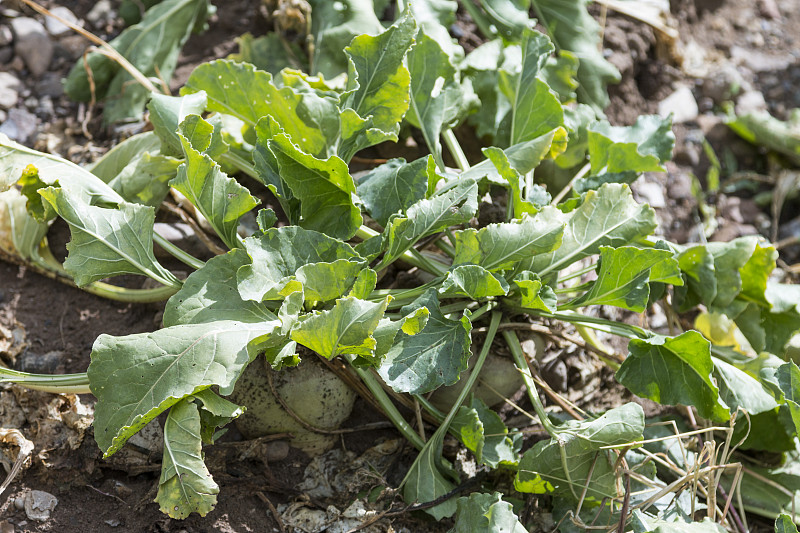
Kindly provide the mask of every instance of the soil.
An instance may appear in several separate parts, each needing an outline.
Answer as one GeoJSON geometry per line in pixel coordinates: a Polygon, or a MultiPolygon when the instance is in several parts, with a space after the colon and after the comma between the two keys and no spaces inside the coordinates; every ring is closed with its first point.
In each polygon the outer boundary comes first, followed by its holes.
{"type": "MultiPolygon", "coordinates": [[[[667,173],[649,173],[632,186],[638,197],[654,206],[660,218],[660,234],[681,244],[705,238],[691,176],[705,177],[711,163],[700,142],[705,137],[723,162],[723,172],[731,175],[735,169],[767,169],[763,153],[732,135],[719,118],[720,104],[713,91],[714,68],[730,63],[747,86],[763,93],[772,112],[785,119],[789,109],[800,106],[800,4],[795,0],[672,0],[671,11],[680,34],[683,66],[658,33],[643,23],[612,12],[606,13],[605,42],[607,55],[623,74],[622,83],[610,87],[609,120],[615,124],[631,124],[639,114],[658,112],[658,104],[680,84],[691,87],[702,113],[693,120],[674,126],[677,139],[674,161],[667,165],[667,173]],[[705,76],[688,68],[699,49],[708,71],[705,76]]],[[[168,532],[270,532],[282,530],[270,507],[302,500],[301,483],[310,458],[275,441],[259,443],[256,452],[243,453],[247,445],[233,428],[217,451],[207,450],[210,468],[220,487],[217,508],[204,518],[194,515],[184,522],[166,518],[153,502],[161,455],[142,447],[113,462],[102,460],[89,428],[77,428],[58,442],[58,447],[43,455],[38,447],[31,466],[0,496],[0,531],[43,531],[68,533],[103,531],[168,532]],[[33,489],[56,495],[59,503],[48,520],[34,523],[14,502],[33,489]]],[[[0,326],[18,334],[17,354],[4,362],[31,373],[85,372],[92,343],[101,334],[124,335],[157,329],[162,306],[118,303],[102,299],[0,260],[0,326]]],[[[62,95],[53,97],[53,111],[40,113],[40,133],[32,142],[38,149],[57,151],[81,163],[96,157],[129,130],[103,130],[96,115],[82,126],[76,118],[86,111],[62,95]],[[75,143],[81,149],[66,149],[75,143]]],[[[236,51],[235,37],[247,31],[259,36],[270,29],[254,1],[236,0],[222,5],[205,33],[192,37],[182,53],[171,88],[178,89],[196,64],[236,51]]],[[[550,358],[557,363],[541,370],[544,378],[556,391],[566,386],[574,401],[598,411],[633,398],[613,381],[613,373],[584,352],[565,351],[550,358]]],[[[725,240],[746,234],[770,234],[771,224],[786,226],[797,216],[796,206],[786,205],[781,219],[771,222],[768,211],[754,202],[752,193],[722,192],[705,199],[717,207],[719,227],[709,238],[725,240]]],[[[29,413],[54,404],[58,412],[74,412],[77,406],[45,394],[27,395],[14,386],[0,386],[0,415],[6,400],[29,413]]],[[[344,448],[359,454],[380,440],[397,437],[391,429],[352,434],[342,440],[344,448]]],[[[387,520],[376,531],[435,531],[438,526],[417,517],[404,517],[390,526],[387,520]]],[[[350,427],[381,419],[369,405],[359,399],[350,427]]],[[[480,43],[473,26],[460,17],[457,29],[468,51],[480,43]]],[[[396,486],[411,455],[398,451],[387,480],[396,486]]],[[[50,66],[54,76],[64,76],[76,58],[61,54],[50,66]]],[[[60,1],[83,19],[96,3],[82,0],[60,1]]],[[[21,424],[23,430],[47,443],[54,437],[29,420],[21,424]]],[[[108,38],[121,28],[116,22],[98,32],[108,38]]],[[[56,227],[49,238],[64,245],[63,228],[56,227]]],[[[643,317],[622,313],[614,317],[637,324],[643,317]]],[[[788,248],[781,257],[788,265],[798,259],[788,248]]],[[[398,156],[391,148],[379,147],[379,157],[398,156]]],[[[329,502],[316,500],[306,504],[324,510],[329,502]]],[[[78,398],[89,409],[94,400],[88,395],[78,398]]],[[[36,96],[36,83],[28,80],[30,94],[36,96]]],[[[651,325],[657,330],[659,317],[650,316],[651,325]]],[[[647,403],[648,413],[657,408],[647,403]]]]}

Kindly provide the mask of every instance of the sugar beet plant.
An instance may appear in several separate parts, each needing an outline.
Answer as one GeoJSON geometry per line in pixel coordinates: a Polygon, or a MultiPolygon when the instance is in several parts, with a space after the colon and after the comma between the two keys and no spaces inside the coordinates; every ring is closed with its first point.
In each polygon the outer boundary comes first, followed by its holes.
{"type": "MultiPolygon", "coordinates": [[[[277,372],[313,357],[342,360],[356,374],[403,436],[420,451],[401,485],[406,503],[439,502],[424,510],[438,519],[456,515],[455,531],[524,531],[511,503],[523,493],[551,494],[555,513],[588,523],[587,510],[609,522],[629,519],[638,532],[692,520],[693,505],[669,492],[675,473],[644,457],[662,451],[639,406],[632,402],[584,420],[564,421],[545,412],[514,324],[571,324],[603,355],[591,329],[630,339],[628,357],[603,356],[625,388],[661,404],[690,406],[703,423],[731,424],[725,454],[736,444],[796,457],[800,409],[800,368],[784,360],[786,343],[800,327],[800,288],[769,281],[778,254],[771,245],[754,237],[729,242],[681,246],[651,237],[657,225],[653,209],[635,201],[628,186],[641,172],[661,170],[674,145],[669,120],[643,116],[632,127],[615,127],[596,117],[598,86],[605,82],[597,55],[582,63],[564,49],[555,59],[552,41],[526,24],[463,57],[432,37],[438,26],[405,11],[393,25],[374,36],[357,35],[345,50],[347,77],[330,81],[287,68],[274,76],[245,63],[221,59],[197,66],[178,96],[153,95],[148,105],[153,131],[129,138],[87,169],[2,139],[3,252],[101,295],[131,301],[167,300],[161,330],[119,337],[101,335],[94,344],[87,374],[59,376],[30,375],[0,368],[3,380],[52,391],[92,392],[97,398],[94,435],[106,457],[118,451],[132,435],[165,411],[164,456],[156,500],[166,514],[179,518],[213,509],[218,489],[202,460],[202,447],[245,408],[227,400],[247,365],[266,362],[277,372]],[[547,438],[523,451],[522,435],[469,391],[480,377],[489,353],[505,342],[547,438]],[[229,251],[202,262],[154,233],[155,210],[171,188],[184,195],[229,251]],[[441,450],[446,433],[456,436],[485,470],[507,470],[515,475],[514,490],[501,495],[487,482],[469,497],[444,499],[463,481],[441,450]],[[580,312],[588,306],[608,305],[640,313],[657,302],[673,315],[701,307],[697,328],[669,336],[580,312]],[[405,124],[419,129],[431,154],[411,162],[394,158],[355,180],[348,166],[360,150],[397,138],[405,124]],[[426,441],[404,419],[387,391],[415,397],[438,427],[426,441]],[[47,223],[58,215],[70,226],[69,255],[62,268],[46,248],[47,223]],[[467,120],[495,144],[467,159],[451,130],[467,120]],[[276,227],[277,216],[230,175],[246,173],[272,192],[289,224],[276,227]],[[376,285],[392,265],[426,273],[417,287],[379,290],[376,285]],[[457,382],[469,367],[467,382],[447,413],[438,410],[422,395],[457,382]],[[504,220],[481,227],[474,222],[489,190],[494,203],[506,206],[504,220]],[[160,289],[122,289],[102,280],[122,274],[147,275],[160,289]],[[193,269],[182,281],[155,258],[154,242],[193,269]],[[257,210],[258,231],[244,238],[238,232],[242,216],[257,210]],[[556,201],[538,181],[569,175],[556,201]],[[460,169],[445,168],[441,138],[460,169]]],[[[769,498],[745,507],[775,517],[789,507],[799,474],[783,470],[781,493],[764,465],[750,467],[748,497],[773,491],[769,498]]],[[[731,494],[740,479],[717,466],[728,458],[691,453],[683,462],[731,494]]],[[[714,488],[705,494],[710,530],[731,515],[714,488]]]]}

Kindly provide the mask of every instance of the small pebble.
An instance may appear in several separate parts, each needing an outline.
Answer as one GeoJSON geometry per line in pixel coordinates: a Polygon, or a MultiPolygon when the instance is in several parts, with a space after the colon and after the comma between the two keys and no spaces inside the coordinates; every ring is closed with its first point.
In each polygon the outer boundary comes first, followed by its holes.
{"type": "Polygon", "coordinates": [[[25,502],[25,511],[26,515],[29,519],[43,522],[49,519],[52,512],[58,504],[57,498],[51,494],[43,491],[34,490],[26,495],[25,502]]]}
{"type": "Polygon", "coordinates": [[[42,24],[36,20],[28,17],[20,17],[12,20],[11,25],[15,39],[15,53],[23,59],[30,73],[37,78],[48,70],[54,52],[53,45],[47,32],[42,24]]]}
{"type": "MultiPolygon", "coordinates": [[[[49,33],[54,36],[59,36],[72,31],[69,27],[52,17],[45,17],[45,25],[49,33]]],[[[57,6],[49,11],[55,15],[73,24],[78,25],[79,22],[77,18],[67,7],[61,6],[57,6]]]]}

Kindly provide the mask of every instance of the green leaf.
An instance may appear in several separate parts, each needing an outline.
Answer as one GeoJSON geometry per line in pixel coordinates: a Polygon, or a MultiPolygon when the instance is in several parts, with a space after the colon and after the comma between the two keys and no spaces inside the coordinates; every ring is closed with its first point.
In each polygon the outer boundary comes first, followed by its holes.
{"type": "Polygon", "coordinates": [[[651,269],[659,268],[658,275],[681,283],[678,262],[674,259],[672,251],[655,249],[643,249],[627,246],[616,248],[601,246],[600,251],[600,259],[598,277],[587,292],[567,304],[564,308],[569,309],[589,305],[611,305],[639,312],[645,311],[650,294],[651,269]]]}
{"type": "Polygon", "coordinates": [[[47,223],[38,221],[30,215],[26,207],[27,202],[17,189],[11,189],[0,193],[0,250],[13,257],[15,256],[25,260],[40,262],[39,245],[49,229],[47,223]]]}
{"type": "Polygon", "coordinates": [[[58,183],[65,185],[71,185],[86,192],[89,197],[93,198],[94,203],[106,202],[115,203],[124,199],[103,181],[92,173],[73,163],[58,156],[42,153],[12,141],[5,134],[0,134],[0,192],[6,190],[18,181],[28,165],[34,165],[38,172],[39,179],[44,183],[52,186],[58,183]]]}
{"type": "Polygon", "coordinates": [[[746,263],[739,270],[741,278],[742,284],[740,295],[750,301],[756,302],[767,307],[772,307],[772,304],[768,301],[766,292],[769,277],[776,265],[776,261],[778,257],[778,253],[774,247],[768,243],[758,242],[753,253],[746,263]]]}
{"type": "Polygon", "coordinates": [[[511,435],[499,415],[493,411],[479,398],[473,398],[470,406],[461,406],[451,425],[450,430],[456,432],[464,445],[475,454],[476,461],[495,469],[500,465],[516,465],[519,461],[519,454],[522,444],[522,433],[516,433],[511,435]]]}
{"type": "Polygon", "coordinates": [[[338,153],[347,161],[360,149],[384,140],[397,140],[401,120],[409,107],[410,73],[403,63],[406,55],[413,44],[417,26],[408,12],[404,17],[378,36],[362,35],[356,36],[345,50],[348,60],[348,77],[346,91],[341,95],[340,106],[343,110],[351,110],[356,115],[342,115],[343,122],[347,119],[348,126],[343,128],[342,142],[338,153]],[[360,125],[356,119],[361,119],[360,125]]]}
{"type": "Polygon", "coordinates": [[[321,233],[293,226],[269,229],[259,236],[254,236],[244,240],[245,249],[252,259],[251,264],[245,264],[238,269],[237,280],[240,295],[243,299],[256,301],[280,299],[302,287],[307,293],[306,298],[331,300],[348,292],[355,282],[359,271],[364,267],[364,261],[350,245],[321,233]]]}
{"type": "MultiPolygon", "coordinates": [[[[285,40],[279,32],[272,32],[256,37],[247,31],[235,39],[239,48],[239,53],[229,54],[226,58],[237,62],[253,64],[257,69],[269,72],[275,76],[283,69],[289,67],[301,67],[300,63],[303,58],[302,51],[296,42],[285,40]]],[[[305,70],[307,65],[301,65],[305,70]]]]}
{"type": "Polygon", "coordinates": [[[697,331],[688,331],[676,337],[663,337],[659,336],[646,340],[633,339],[629,344],[629,354],[617,372],[616,377],[618,381],[635,394],[662,404],[671,405],[681,404],[695,407],[701,417],[707,418],[717,421],[726,421],[731,417],[727,407],[721,400],[719,390],[712,380],[712,375],[714,368],[710,353],[710,343],[697,331]]]}
{"type": "Polygon", "coordinates": [[[767,111],[761,111],[738,116],[727,121],[727,125],[740,136],[751,143],[764,146],[771,150],[776,151],[786,156],[796,164],[800,164],[800,134],[798,134],[797,119],[782,121],[773,117],[767,111]]]}
{"type": "Polygon", "coordinates": [[[379,271],[387,266],[412,247],[416,242],[425,237],[445,230],[450,226],[467,222],[477,211],[477,196],[478,188],[476,183],[471,181],[465,181],[459,183],[456,187],[429,199],[422,199],[407,209],[406,215],[391,219],[383,235],[386,252],[381,262],[375,269],[379,271]]]}
{"type": "Polygon", "coordinates": [[[182,146],[178,134],[178,127],[188,115],[202,115],[206,108],[207,96],[204,91],[177,97],[153,93],[147,107],[155,135],[160,139],[162,152],[167,155],[178,157],[183,157],[182,146]]]}
{"type": "Polygon", "coordinates": [[[406,335],[412,336],[417,334],[425,328],[430,314],[426,307],[420,307],[399,320],[391,320],[387,318],[381,319],[373,335],[376,340],[376,347],[373,359],[380,362],[393,345],[398,332],[402,331],[406,335]]]}
{"type": "Polygon", "coordinates": [[[534,30],[526,29],[523,33],[523,37],[521,45],[522,53],[521,69],[518,73],[500,70],[500,88],[511,103],[511,120],[509,145],[513,145],[533,139],[564,125],[563,109],[559,100],[546,83],[537,77],[554,49],[553,45],[548,37],[534,30]]]}
{"type": "Polygon", "coordinates": [[[558,427],[556,437],[538,442],[522,456],[515,482],[515,489],[521,492],[544,493],[552,492],[579,500],[583,492],[589,501],[599,501],[605,498],[615,498],[619,496],[616,480],[617,455],[610,450],[601,450],[602,446],[615,446],[641,440],[644,429],[644,414],[640,405],[633,403],[628,403],[607,412],[595,420],[579,421],[568,421],[558,427]]]}
{"type": "Polygon", "coordinates": [[[80,287],[107,277],[125,274],[146,275],[165,285],[180,287],[180,282],[155,259],[153,248],[154,208],[121,202],[116,210],[89,205],[87,191],[81,190],[74,192],[70,189],[49,187],[38,192],[70,226],[71,240],[67,246],[69,254],[64,266],[80,287]]]}
{"type": "MultiPolygon", "coordinates": [[[[433,501],[457,488],[442,472],[442,465],[444,461],[441,457],[442,447],[445,431],[437,431],[427,442],[407,473],[403,481],[403,500],[409,503],[414,502],[423,503],[433,501]]],[[[454,499],[449,499],[431,508],[428,508],[424,511],[438,521],[451,516],[456,512],[456,503],[454,499]]],[[[450,477],[456,477],[450,466],[448,473],[450,477]]]]}
{"type": "MultiPolygon", "coordinates": [[[[179,135],[186,161],[179,167],[177,175],[169,184],[187,197],[208,221],[222,241],[230,248],[239,247],[241,241],[237,233],[239,219],[257,205],[258,201],[250,195],[249,191],[233,179],[226,176],[210,156],[201,152],[209,146],[193,146],[190,140],[184,135],[191,133],[186,129],[192,123],[183,121],[179,135]]],[[[202,121],[205,126],[212,128],[209,123],[202,121]]]]}
{"type": "Polygon", "coordinates": [[[181,91],[182,95],[205,91],[208,97],[207,110],[233,115],[253,127],[262,117],[271,116],[291,139],[305,152],[322,157],[330,155],[332,132],[325,130],[314,118],[315,114],[308,112],[310,107],[321,104],[331,115],[336,116],[336,101],[332,98],[319,96],[311,93],[300,93],[290,87],[278,88],[273,82],[271,74],[255,69],[252,65],[237,63],[227,60],[215,60],[198,66],[192,73],[181,91]]]}
{"type": "Polygon", "coordinates": [[[559,248],[564,230],[564,225],[560,211],[554,208],[546,208],[532,216],[525,215],[522,220],[506,223],[492,224],[478,230],[472,228],[455,232],[455,247],[456,253],[453,263],[457,265],[468,263],[477,264],[490,271],[504,270],[523,260],[539,254],[545,254],[559,248]]]}
{"type": "Polygon", "coordinates": [[[212,389],[204,389],[193,395],[194,399],[200,402],[201,432],[201,439],[204,444],[213,444],[216,438],[225,432],[217,433],[216,429],[227,424],[232,420],[239,417],[244,412],[244,408],[222,398],[213,392],[212,389]]]}
{"type": "Polygon", "coordinates": [[[286,134],[276,134],[268,142],[269,148],[276,158],[281,177],[292,191],[293,195],[300,200],[301,226],[307,229],[319,231],[336,238],[346,240],[353,236],[362,222],[360,211],[353,201],[356,191],[356,187],[345,162],[335,155],[324,161],[303,152],[286,134]]]}
{"type": "Polygon", "coordinates": [[[776,372],[776,376],[779,387],[784,396],[784,399],[789,408],[789,412],[794,423],[797,435],[800,435],[800,368],[792,362],[788,362],[779,367],[776,372]]]}
{"type": "Polygon", "coordinates": [[[310,73],[322,73],[325,77],[330,78],[337,76],[348,69],[348,58],[343,51],[355,36],[365,34],[376,35],[385,30],[373,10],[373,0],[344,0],[338,3],[327,0],[310,0],[313,15],[311,19],[311,28],[315,44],[314,53],[311,59],[310,73]]]}
{"type": "Polygon", "coordinates": [[[579,101],[592,105],[596,111],[600,112],[608,105],[609,99],[605,89],[607,83],[617,83],[620,79],[620,75],[616,68],[604,58],[600,46],[600,27],[593,17],[587,11],[587,0],[532,0],[531,3],[537,16],[547,30],[558,50],[566,50],[572,52],[580,62],[577,75],[579,84],[578,93],[579,101]]]}
{"type": "Polygon", "coordinates": [[[671,127],[671,119],[652,115],[639,116],[633,126],[612,126],[606,121],[598,121],[588,127],[588,147],[590,158],[592,175],[609,174],[628,172],[665,171],[662,164],[670,159],[675,140],[671,127]]]}
{"type": "Polygon", "coordinates": [[[731,304],[736,296],[741,292],[742,284],[740,269],[744,267],[752,256],[755,251],[757,240],[754,236],[739,238],[729,242],[712,242],[705,245],[706,253],[692,249],[683,252],[679,257],[682,270],[686,271],[689,276],[689,287],[702,297],[702,302],[711,308],[723,308],[731,304]],[[709,285],[717,290],[712,290],[705,284],[712,275],[715,281],[709,285]],[[699,255],[700,259],[684,260],[683,256],[690,253],[692,258],[699,255]],[[708,253],[713,261],[713,267],[710,266],[708,259],[704,257],[708,253]],[[688,263],[688,271],[684,267],[684,263],[688,263]]]}
{"type": "Polygon", "coordinates": [[[464,57],[464,49],[450,36],[449,29],[456,21],[456,14],[459,4],[453,0],[422,0],[424,1],[408,3],[408,7],[420,28],[420,32],[430,37],[438,43],[446,54],[456,60],[464,57]]]}
{"type": "Polygon", "coordinates": [[[523,307],[543,310],[549,312],[555,312],[557,305],[557,297],[552,287],[543,284],[538,274],[528,271],[523,271],[514,277],[513,281],[520,290],[521,304],[523,307]]]}
{"type": "MultiPolygon", "coordinates": [[[[129,165],[130,161],[143,152],[153,152],[160,151],[161,147],[161,141],[155,132],[150,131],[131,136],[113,147],[99,159],[83,168],[92,173],[106,183],[108,183],[118,175],[125,167],[129,165]]],[[[175,128],[177,131],[177,123],[175,128]]]]}
{"type": "Polygon", "coordinates": [[[406,316],[421,307],[426,307],[430,313],[424,329],[412,337],[404,332],[398,333],[394,343],[378,370],[379,375],[396,391],[414,394],[423,394],[431,391],[442,385],[451,385],[459,379],[459,374],[467,368],[467,363],[470,356],[470,339],[471,323],[467,317],[463,316],[458,320],[452,320],[445,317],[440,310],[436,289],[430,289],[414,302],[402,308],[401,313],[406,316]]]}
{"type": "Polygon", "coordinates": [[[189,397],[172,406],[164,424],[164,450],[161,475],[159,481],[159,488],[156,498],[162,512],[175,519],[186,519],[193,511],[203,516],[215,508],[219,489],[203,461],[201,433],[201,419],[198,407],[189,397]]]}
{"type": "Polygon", "coordinates": [[[487,158],[468,169],[460,175],[459,179],[478,179],[486,178],[491,182],[499,185],[506,186],[508,182],[498,165],[505,167],[505,161],[508,161],[508,166],[522,176],[533,170],[549,154],[554,151],[561,151],[558,147],[565,142],[563,129],[558,128],[534,139],[514,145],[502,151],[504,158],[492,147],[484,150],[487,158]]]}
{"type": "Polygon", "coordinates": [[[357,355],[365,359],[371,358],[376,347],[376,340],[372,335],[384,313],[388,304],[388,298],[376,303],[361,300],[351,296],[337,301],[331,310],[314,312],[301,318],[291,331],[291,339],[328,359],[332,359],[338,355],[345,354],[357,355]]]}
{"type": "Polygon", "coordinates": [[[400,212],[404,213],[411,205],[425,198],[428,188],[428,156],[408,163],[402,158],[391,159],[386,163],[374,169],[360,179],[357,188],[358,194],[371,217],[384,227],[388,224],[390,216],[400,212]]]}
{"type": "Polygon", "coordinates": [[[240,295],[238,289],[237,272],[239,268],[250,263],[250,257],[242,249],[236,249],[225,254],[212,258],[200,269],[190,274],[179,291],[169,299],[164,310],[163,323],[165,327],[184,324],[196,324],[213,322],[221,320],[234,320],[247,323],[256,323],[277,320],[276,316],[260,304],[250,300],[244,300],[240,295]]]}
{"type": "Polygon", "coordinates": [[[461,103],[463,95],[461,86],[457,79],[456,71],[449,56],[442,48],[437,41],[422,32],[418,37],[418,42],[408,54],[408,67],[411,76],[410,87],[410,107],[406,119],[414,126],[421,130],[426,143],[440,170],[445,168],[440,140],[440,135],[444,130],[453,126],[457,120],[462,107],[461,103]]]}
{"type": "MultiPolygon", "coordinates": [[[[165,0],[147,11],[141,22],[125,30],[108,43],[148,78],[170,80],[176,67],[180,49],[188,39],[195,25],[202,24],[209,12],[208,0],[165,0]]],[[[142,111],[149,96],[149,91],[140,85],[115,60],[100,52],[90,52],[87,57],[88,67],[92,74],[91,83],[88,77],[86,64],[82,57],[73,67],[64,84],[65,91],[72,99],[87,102],[94,98],[106,100],[103,116],[106,125],[128,118],[137,117],[142,111]]]]}
{"type": "Polygon", "coordinates": [[[449,271],[439,290],[439,294],[443,297],[465,297],[475,299],[506,295],[509,289],[509,285],[505,279],[477,265],[459,265],[449,271]]]}
{"type": "Polygon", "coordinates": [[[169,181],[174,178],[181,163],[179,159],[162,155],[156,152],[141,152],[131,159],[128,164],[112,179],[107,183],[127,201],[155,207],[159,207],[169,191],[169,181]]]}
{"type": "Polygon", "coordinates": [[[494,147],[483,148],[482,151],[495,167],[500,176],[508,182],[511,192],[511,198],[509,198],[513,206],[514,218],[521,219],[524,213],[531,214],[538,212],[539,208],[524,198],[523,189],[525,185],[523,176],[512,167],[505,153],[498,148],[494,147]]]}
{"type": "Polygon", "coordinates": [[[713,375],[715,381],[719,388],[721,398],[733,413],[738,407],[746,410],[750,416],[774,410],[778,404],[765,386],[756,379],[738,368],[716,357],[713,362],[714,366],[713,375]]]}
{"type": "Polygon", "coordinates": [[[580,63],[577,57],[569,51],[561,50],[558,57],[549,57],[547,62],[541,71],[540,76],[545,83],[557,94],[559,99],[562,104],[566,104],[574,102],[577,97],[576,89],[580,86],[577,80],[577,73],[580,63]]]}
{"type": "Polygon", "coordinates": [[[185,397],[212,386],[218,386],[220,394],[229,395],[242,370],[257,356],[249,347],[252,340],[269,334],[280,325],[277,321],[249,324],[233,321],[219,321],[209,323],[173,326],[153,332],[117,337],[102,335],[94,342],[88,373],[91,391],[98,399],[95,410],[95,439],[106,457],[117,451],[129,438],[162,412],[185,397]]]}
{"type": "Polygon", "coordinates": [[[789,514],[785,513],[781,513],[777,518],[775,524],[775,533],[797,533],[798,531],[797,525],[794,522],[789,514]]]}
{"type": "Polygon", "coordinates": [[[585,257],[598,253],[602,245],[615,247],[627,244],[640,237],[649,235],[656,227],[654,211],[648,206],[638,204],[633,198],[629,188],[625,185],[615,184],[606,184],[596,191],[587,192],[581,205],[573,211],[559,215],[560,221],[566,224],[563,235],[561,246],[551,253],[534,256],[531,260],[522,263],[522,269],[538,273],[543,278],[551,272],[556,272],[585,257]]]}
{"type": "Polygon", "coordinates": [[[457,508],[453,533],[527,533],[526,529],[519,521],[513,510],[513,506],[507,502],[503,501],[500,493],[496,492],[492,494],[482,493],[473,493],[468,497],[460,497],[457,501],[457,508]]]}

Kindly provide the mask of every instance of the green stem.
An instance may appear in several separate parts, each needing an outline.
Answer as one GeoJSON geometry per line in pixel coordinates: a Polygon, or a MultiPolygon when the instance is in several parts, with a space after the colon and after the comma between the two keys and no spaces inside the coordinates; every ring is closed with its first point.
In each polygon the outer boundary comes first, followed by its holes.
{"type": "Polygon", "coordinates": [[[463,172],[470,168],[470,165],[452,129],[447,129],[442,134],[445,142],[459,169],[463,172]]]}
{"type": "Polygon", "coordinates": [[[381,406],[385,414],[405,438],[420,451],[426,444],[419,435],[408,423],[399,412],[394,404],[375,376],[370,370],[359,367],[353,364],[356,356],[350,355],[345,355],[351,366],[356,372],[381,406]]]}
{"type": "Polygon", "coordinates": [[[570,311],[552,313],[536,309],[528,308],[507,303],[506,308],[520,313],[524,313],[544,318],[550,318],[567,322],[574,324],[582,324],[599,331],[602,331],[629,339],[648,339],[653,337],[653,333],[640,327],[599,318],[584,315],[570,311]]]}
{"type": "Polygon", "coordinates": [[[594,263],[586,267],[577,271],[571,273],[565,277],[558,279],[558,283],[562,283],[584,275],[595,270],[598,264],[594,263]]]}
{"type": "Polygon", "coordinates": [[[539,419],[543,427],[551,437],[555,437],[557,432],[553,424],[549,420],[539,397],[537,389],[530,372],[527,360],[522,349],[518,338],[514,330],[503,330],[502,335],[506,341],[516,366],[521,373],[526,386],[529,398],[539,419]]]}
{"type": "Polygon", "coordinates": [[[467,0],[460,3],[466,10],[472,19],[486,38],[491,39],[497,35],[497,32],[491,31],[491,27],[487,24],[485,18],[479,10],[478,6],[475,5],[472,0],[467,0]]]}
{"type": "Polygon", "coordinates": [[[89,382],[87,373],[59,375],[33,374],[22,372],[4,368],[0,368],[0,383],[13,383],[18,384],[30,389],[53,393],[61,393],[86,394],[91,393],[89,386],[89,382]]]}
{"type": "Polygon", "coordinates": [[[441,283],[442,278],[437,278],[427,283],[412,289],[378,289],[373,291],[366,300],[373,301],[381,301],[387,296],[392,296],[393,298],[388,307],[394,309],[399,308],[415,300],[429,289],[436,286],[441,283]]]}
{"type": "Polygon", "coordinates": [[[407,252],[414,256],[418,262],[418,267],[432,274],[439,276],[443,276],[447,273],[448,269],[447,265],[431,258],[431,257],[425,255],[421,252],[411,247],[407,252]]]}
{"type": "Polygon", "coordinates": [[[433,244],[451,258],[455,258],[456,252],[454,247],[447,243],[442,240],[442,238],[438,238],[433,244]]]}
{"type": "MultiPolygon", "coordinates": [[[[153,236],[154,242],[163,248],[174,257],[195,270],[202,268],[206,264],[181,249],[157,233],[154,232],[153,236]]],[[[178,290],[182,285],[178,285],[178,290]]]]}
{"type": "Polygon", "coordinates": [[[259,180],[259,175],[255,168],[254,164],[241,157],[238,153],[228,151],[220,156],[220,161],[227,163],[237,168],[242,172],[255,179],[259,180]]]}
{"type": "MultiPolygon", "coordinates": [[[[411,249],[401,254],[398,258],[407,263],[420,269],[430,273],[436,276],[441,276],[447,272],[447,265],[434,261],[429,258],[423,256],[415,250],[411,249]]],[[[355,235],[364,240],[381,235],[378,232],[366,226],[363,225],[358,228],[355,235]]],[[[379,265],[380,269],[386,268],[390,264],[384,264],[379,265]]]]}
{"type": "Polygon", "coordinates": [[[582,167],[570,181],[551,201],[551,205],[557,205],[561,200],[573,187],[576,182],[587,174],[591,168],[590,162],[582,167]]]}

